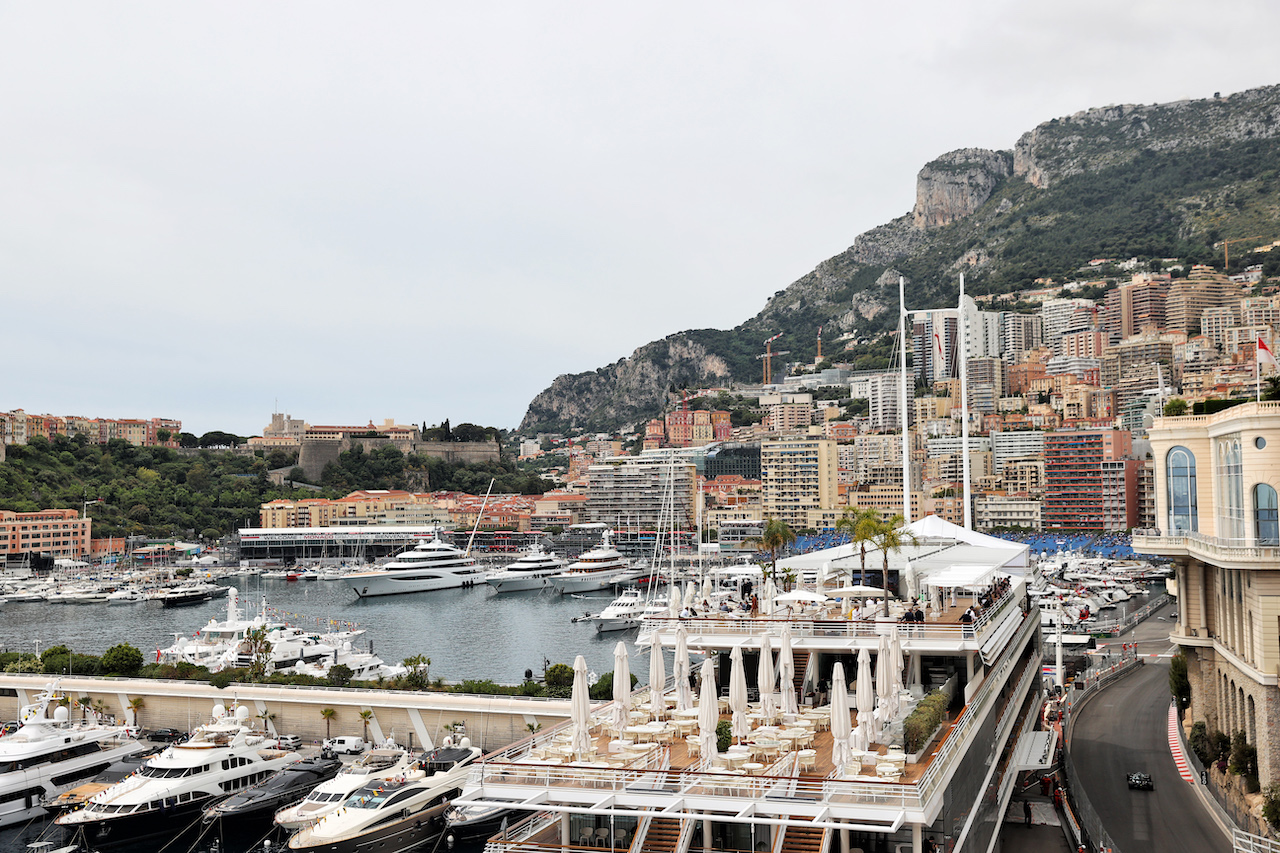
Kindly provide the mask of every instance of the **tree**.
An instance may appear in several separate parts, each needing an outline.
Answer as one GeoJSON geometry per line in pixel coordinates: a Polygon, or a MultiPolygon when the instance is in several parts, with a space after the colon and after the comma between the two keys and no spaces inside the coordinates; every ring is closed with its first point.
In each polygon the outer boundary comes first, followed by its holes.
{"type": "Polygon", "coordinates": [[[244,642],[248,651],[252,656],[252,661],[248,670],[248,679],[253,682],[259,682],[265,680],[269,664],[272,647],[271,643],[267,637],[267,631],[264,626],[247,630],[244,642]]]}
{"type": "Polygon", "coordinates": [[[1178,398],[1173,398],[1166,402],[1163,408],[1163,415],[1169,417],[1180,417],[1186,414],[1188,408],[1188,404],[1184,399],[1178,398]]]}
{"type": "Polygon", "coordinates": [[[881,522],[880,514],[875,508],[865,507],[854,510],[846,510],[841,518],[837,520],[835,528],[837,533],[844,532],[850,535],[852,543],[860,549],[861,567],[861,577],[865,583],[866,567],[866,555],[867,543],[871,541],[876,533],[881,522]]]}
{"type": "Polygon", "coordinates": [[[416,690],[426,690],[430,685],[429,670],[432,660],[421,653],[402,660],[407,671],[404,677],[404,683],[410,688],[416,690]]]}
{"type": "Polygon", "coordinates": [[[328,707],[321,709],[320,714],[325,721],[326,731],[326,739],[330,739],[330,731],[331,721],[336,718],[337,714],[336,710],[331,707],[328,707]]]}
{"type": "Polygon", "coordinates": [[[770,555],[770,575],[771,579],[776,573],[776,565],[779,553],[788,546],[796,541],[796,534],[785,521],[772,517],[767,519],[759,537],[747,539],[744,543],[754,547],[759,551],[770,555]]]}
{"type": "Polygon", "coordinates": [[[92,702],[92,697],[87,695],[79,697],[76,703],[80,706],[82,713],[82,721],[86,720],[88,711],[92,702]]]}
{"type": "Polygon", "coordinates": [[[362,722],[363,736],[364,740],[368,741],[369,737],[369,723],[373,718],[374,714],[373,710],[365,709],[359,712],[359,716],[362,722]]]}
{"type": "Polygon", "coordinates": [[[144,662],[143,654],[135,647],[126,643],[111,646],[101,657],[101,666],[104,673],[110,675],[116,675],[129,677],[136,676],[144,662]]]}
{"type": "Polygon", "coordinates": [[[264,732],[275,734],[273,725],[271,725],[277,714],[264,710],[255,716],[263,722],[264,732]]]}
{"type": "Polygon", "coordinates": [[[896,552],[908,541],[912,544],[918,544],[918,540],[912,531],[906,527],[903,516],[899,514],[894,516],[887,522],[881,522],[871,541],[883,554],[882,583],[885,593],[882,606],[882,616],[888,616],[888,565],[890,552],[896,552]]]}
{"type": "Polygon", "coordinates": [[[1169,683],[1170,691],[1177,703],[1179,713],[1189,707],[1191,690],[1188,673],[1186,657],[1180,652],[1170,660],[1169,683]]]}
{"type": "Polygon", "coordinates": [[[351,683],[354,672],[350,667],[344,664],[338,664],[330,668],[327,676],[330,685],[336,687],[345,687],[351,683]]]}
{"type": "Polygon", "coordinates": [[[145,708],[145,699],[142,697],[131,697],[128,701],[128,706],[132,719],[132,724],[140,728],[141,726],[139,712],[145,708]]]}

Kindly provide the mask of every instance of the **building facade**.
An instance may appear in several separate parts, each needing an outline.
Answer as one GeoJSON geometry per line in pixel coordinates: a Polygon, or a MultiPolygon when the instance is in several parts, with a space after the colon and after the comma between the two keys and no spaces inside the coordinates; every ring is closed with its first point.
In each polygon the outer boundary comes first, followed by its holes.
{"type": "MultiPolygon", "coordinates": [[[[1103,464],[1132,458],[1132,437],[1124,430],[1094,430],[1061,431],[1045,433],[1045,481],[1043,520],[1045,529],[1093,530],[1097,531],[1122,530],[1135,526],[1137,475],[1134,469],[1132,484],[1132,520],[1125,524],[1116,525],[1115,494],[1108,494],[1108,489],[1115,488],[1115,472],[1103,464]]],[[[1126,508],[1125,519],[1130,516],[1126,508]]]]}
{"type": "Polygon", "coordinates": [[[836,507],[838,476],[836,443],[819,435],[808,435],[762,442],[761,450],[762,507],[766,518],[774,517],[784,521],[796,530],[807,526],[807,511],[812,510],[828,510],[836,507]]]}
{"type": "Polygon", "coordinates": [[[51,509],[34,512],[19,512],[0,510],[0,559],[10,555],[37,553],[55,557],[76,559],[90,556],[92,519],[88,517],[81,518],[78,512],[72,509],[51,509]]]}

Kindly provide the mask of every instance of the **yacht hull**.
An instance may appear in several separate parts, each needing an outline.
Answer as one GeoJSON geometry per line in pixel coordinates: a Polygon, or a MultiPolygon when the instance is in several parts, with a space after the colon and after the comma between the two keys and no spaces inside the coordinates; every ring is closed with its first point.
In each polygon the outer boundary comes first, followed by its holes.
{"type": "Polygon", "coordinates": [[[483,578],[476,577],[466,578],[461,576],[420,578],[408,577],[395,577],[393,572],[353,575],[346,578],[347,583],[360,598],[413,593],[473,586],[483,578]]]}
{"type": "Polygon", "coordinates": [[[310,853],[390,853],[405,853],[431,843],[440,837],[446,826],[445,813],[448,803],[442,803],[404,817],[394,822],[385,824],[370,832],[353,837],[319,840],[312,846],[294,846],[294,838],[289,841],[288,849],[310,853]]]}
{"type": "Polygon", "coordinates": [[[546,578],[555,572],[531,573],[529,577],[490,578],[486,579],[490,586],[497,592],[510,592],[540,590],[544,588],[546,578]]]}
{"type": "Polygon", "coordinates": [[[610,572],[588,573],[554,576],[546,579],[546,583],[562,594],[569,594],[610,589],[615,585],[631,579],[632,573],[628,570],[610,572]]]}
{"type": "Polygon", "coordinates": [[[80,839],[90,848],[109,848],[159,836],[179,836],[199,825],[203,809],[215,799],[212,795],[204,794],[193,800],[170,807],[138,813],[109,817],[76,825],[73,830],[75,838],[80,839]]]}

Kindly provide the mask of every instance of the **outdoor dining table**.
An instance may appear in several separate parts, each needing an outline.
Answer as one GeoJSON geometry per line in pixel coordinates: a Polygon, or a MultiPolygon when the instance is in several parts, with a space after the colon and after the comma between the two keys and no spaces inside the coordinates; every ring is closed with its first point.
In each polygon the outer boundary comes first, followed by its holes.
{"type": "Polygon", "coordinates": [[[749,752],[744,752],[736,753],[731,751],[724,754],[724,758],[727,765],[731,770],[740,770],[746,762],[747,763],[751,756],[749,752]]]}
{"type": "Polygon", "coordinates": [[[671,713],[673,717],[685,719],[692,719],[696,720],[700,713],[700,709],[696,708],[696,707],[682,710],[676,710],[671,713]]]}
{"type": "Polygon", "coordinates": [[[646,742],[652,739],[656,734],[655,730],[646,725],[633,725],[625,728],[624,733],[632,737],[630,738],[638,743],[646,742]]]}
{"type": "Polygon", "coordinates": [[[698,724],[697,719],[677,719],[672,721],[672,724],[681,735],[689,734],[697,728],[698,724]]]}

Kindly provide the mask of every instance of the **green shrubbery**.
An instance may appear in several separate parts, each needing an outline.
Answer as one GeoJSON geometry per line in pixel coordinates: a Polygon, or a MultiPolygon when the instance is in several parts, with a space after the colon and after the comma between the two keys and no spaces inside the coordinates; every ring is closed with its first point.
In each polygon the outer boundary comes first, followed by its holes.
{"type": "Polygon", "coordinates": [[[717,746],[717,750],[722,753],[727,751],[731,743],[732,737],[732,728],[729,721],[722,720],[718,722],[716,728],[717,746]]]}
{"type": "Polygon", "coordinates": [[[916,753],[923,749],[931,736],[944,721],[950,701],[948,696],[941,691],[933,691],[921,701],[904,722],[904,748],[907,753],[916,753]]]}

